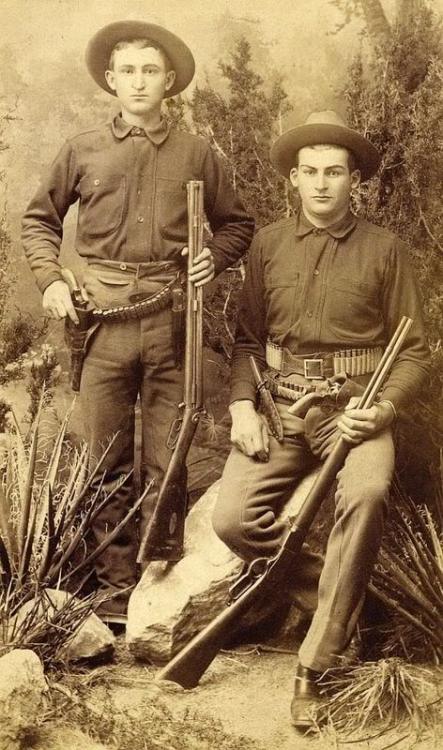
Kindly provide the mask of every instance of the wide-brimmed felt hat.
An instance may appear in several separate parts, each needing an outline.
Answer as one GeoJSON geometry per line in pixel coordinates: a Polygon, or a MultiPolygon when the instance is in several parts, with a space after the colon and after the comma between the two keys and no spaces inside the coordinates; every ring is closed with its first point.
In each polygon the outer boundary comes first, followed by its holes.
{"type": "Polygon", "coordinates": [[[288,178],[291,170],[297,165],[297,153],[302,147],[324,144],[329,144],[344,147],[353,153],[355,158],[357,167],[361,173],[362,180],[367,180],[375,174],[380,164],[380,154],[372,143],[356,131],[348,127],[345,121],[335,111],[322,111],[311,113],[304,124],[293,128],[282,134],[274,143],[271,148],[270,157],[273,164],[280,173],[288,178]]]}
{"type": "Polygon", "coordinates": [[[116,95],[106,82],[105,72],[109,67],[111,53],[116,44],[121,41],[142,38],[149,38],[158,44],[169,58],[172,69],[176,72],[176,77],[172,86],[164,95],[168,97],[174,96],[186,88],[194,76],[195,68],[194,58],[188,46],[177,36],[163,27],[150,23],[133,20],[127,20],[112,23],[100,29],[91,39],[86,50],[86,64],[91,75],[98,85],[112,95],[116,95]]]}

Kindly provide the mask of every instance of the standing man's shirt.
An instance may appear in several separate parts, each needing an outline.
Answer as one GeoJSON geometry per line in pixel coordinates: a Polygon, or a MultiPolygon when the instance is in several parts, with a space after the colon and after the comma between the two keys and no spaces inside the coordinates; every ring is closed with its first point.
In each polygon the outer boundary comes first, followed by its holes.
{"type": "Polygon", "coordinates": [[[110,260],[125,262],[141,262],[165,260],[179,260],[182,248],[187,242],[187,210],[186,183],[190,180],[204,180],[205,211],[214,236],[206,242],[213,255],[216,274],[236,262],[248,248],[255,224],[235,194],[222,166],[205,139],[170,127],[163,119],[155,130],[146,132],[117,117],[113,122],[75,136],[67,141],[56,158],[24,215],[22,236],[26,255],[41,291],[61,278],[58,260],[63,231],[63,220],[70,206],[79,200],[79,207],[76,249],[87,261],[110,260]]]}
{"type": "Polygon", "coordinates": [[[246,399],[255,401],[255,386],[248,358],[252,353],[261,365],[265,365],[265,348],[267,338],[295,354],[311,354],[352,348],[385,347],[403,315],[413,318],[414,325],[383,390],[383,398],[390,400],[397,409],[419,389],[427,375],[429,359],[419,296],[407,255],[407,246],[391,232],[349,214],[336,224],[324,229],[315,228],[300,211],[297,217],[285,219],[260,230],[255,237],[250,250],[248,268],[240,306],[236,342],[233,359],[231,401],[246,399]]]}

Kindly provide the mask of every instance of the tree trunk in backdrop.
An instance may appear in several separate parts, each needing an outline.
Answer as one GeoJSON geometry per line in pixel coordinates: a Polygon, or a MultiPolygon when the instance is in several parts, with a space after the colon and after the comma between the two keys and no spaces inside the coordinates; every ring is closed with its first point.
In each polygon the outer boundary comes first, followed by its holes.
{"type": "Polygon", "coordinates": [[[360,0],[361,5],[367,28],[370,37],[373,44],[376,48],[389,41],[391,33],[391,29],[382,5],[381,0],[360,0]]]}

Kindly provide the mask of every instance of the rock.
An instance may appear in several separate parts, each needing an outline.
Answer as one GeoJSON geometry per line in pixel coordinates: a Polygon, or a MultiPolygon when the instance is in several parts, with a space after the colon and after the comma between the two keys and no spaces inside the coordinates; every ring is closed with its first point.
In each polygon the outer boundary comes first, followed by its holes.
{"type": "Polygon", "coordinates": [[[212,618],[214,612],[221,610],[226,599],[229,582],[241,569],[242,563],[218,538],[212,530],[211,515],[218,493],[219,481],[202,496],[192,509],[186,522],[184,558],[174,565],[161,562],[154,562],[150,564],[130,597],[126,633],[127,643],[132,653],[138,658],[143,658],[158,663],[164,662],[212,618]]]}
{"type": "MultiPolygon", "coordinates": [[[[115,637],[111,630],[92,612],[77,629],[62,648],[59,655],[64,660],[73,662],[83,660],[101,659],[112,655],[114,650],[115,637]]],[[[46,589],[49,606],[45,608],[49,618],[55,610],[61,609],[72,596],[67,592],[56,589],[46,589]]],[[[18,615],[18,621],[22,620],[34,606],[34,600],[30,600],[20,609],[18,615]]]]}
{"type": "Polygon", "coordinates": [[[115,643],[115,637],[111,630],[92,612],[68,642],[62,652],[63,658],[71,662],[83,660],[102,659],[113,656],[115,643]]]}
{"type": "Polygon", "coordinates": [[[25,649],[16,649],[11,651],[0,658],[0,750],[18,750],[22,745],[22,740],[28,730],[34,726],[41,714],[45,694],[48,688],[43,671],[43,667],[38,657],[33,651],[25,649]]]}
{"type": "MultiPolygon", "coordinates": [[[[242,569],[243,562],[229,550],[213,531],[211,519],[221,482],[215,482],[197,502],[191,510],[186,522],[185,535],[185,555],[180,561],[172,565],[165,562],[154,562],[150,564],[132,594],[129,602],[126,638],[130,650],[136,658],[147,660],[157,664],[165,663],[215,616],[225,605],[230,584],[242,569]]],[[[300,507],[316,476],[314,471],[303,480],[285,507],[285,516],[294,515],[300,507]]]]}

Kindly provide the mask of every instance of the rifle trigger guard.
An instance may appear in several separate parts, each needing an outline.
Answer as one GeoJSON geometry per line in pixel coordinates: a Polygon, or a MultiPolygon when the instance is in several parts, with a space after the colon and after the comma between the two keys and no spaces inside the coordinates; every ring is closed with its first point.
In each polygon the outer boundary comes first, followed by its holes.
{"type": "Polygon", "coordinates": [[[166,442],[167,449],[173,450],[176,444],[181,428],[183,421],[183,416],[180,416],[173,420],[170,428],[166,442]]]}
{"type": "Polygon", "coordinates": [[[260,557],[262,558],[257,558],[250,563],[245,573],[242,574],[237,578],[229,589],[229,600],[231,603],[237,599],[243,592],[247,590],[252,583],[263,575],[266,571],[272,558],[260,557]]]}

